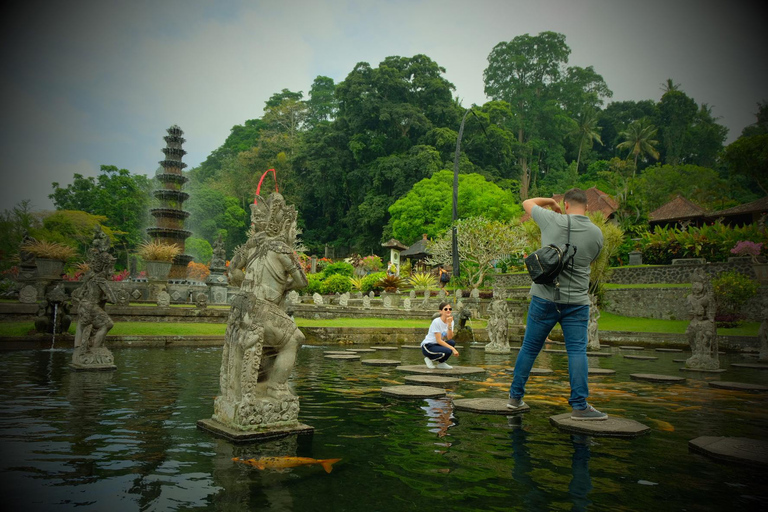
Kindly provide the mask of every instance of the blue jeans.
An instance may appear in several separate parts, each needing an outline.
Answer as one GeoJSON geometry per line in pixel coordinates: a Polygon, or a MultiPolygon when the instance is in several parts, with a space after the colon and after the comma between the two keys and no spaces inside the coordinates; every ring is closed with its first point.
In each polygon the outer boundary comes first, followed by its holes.
{"type": "MultiPolygon", "coordinates": [[[[447,361],[452,354],[452,350],[437,343],[429,343],[421,347],[423,355],[435,362],[440,363],[447,361]]],[[[455,347],[455,341],[451,339],[452,340],[442,340],[444,341],[453,347],[455,347]]]]}
{"type": "Polygon", "coordinates": [[[510,388],[510,398],[520,399],[524,396],[526,383],[535,360],[541,350],[548,335],[556,324],[560,323],[564,335],[567,354],[571,394],[568,402],[573,408],[582,409],[587,406],[586,400],[589,394],[588,383],[588,364],[586,352],[588,337],[587,331],[589,316],[589,305],[568,305],[551,302],[534,296],[530,302],[524,339],[515,363],[513,381],[510,388]]]}

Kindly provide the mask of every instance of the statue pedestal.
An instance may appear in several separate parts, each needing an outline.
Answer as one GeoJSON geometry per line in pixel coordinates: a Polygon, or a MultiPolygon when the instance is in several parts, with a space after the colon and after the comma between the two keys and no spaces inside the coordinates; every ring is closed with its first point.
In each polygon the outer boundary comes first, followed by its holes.
{"type": "Polygon", "coordinates": [[[105,347],[99,347],[88,350],[79,347],[74,350],[72,361],[68,366],[75,371],[112,371],[117,369],[112,353],[105,347]]]}
{"type": "Polygon", "coordinates": [[[235,443],[244,443],[262,441],[279,438],[294,434],[301,435],[311,435],[314,431],[314,427],[299,423],[294,426],[289,427],[285,426],[266,428],[256,431],[245,431],[233,428],[213,419],[202,419],[197,422],[198,428],[209,432],[215,435],[226,439],[235,443]]]}

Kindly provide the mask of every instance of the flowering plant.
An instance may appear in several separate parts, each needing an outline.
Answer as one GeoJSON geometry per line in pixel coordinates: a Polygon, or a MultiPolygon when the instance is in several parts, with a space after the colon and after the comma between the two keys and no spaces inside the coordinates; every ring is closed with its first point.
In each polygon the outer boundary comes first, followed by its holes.
{"type": "Polygon", "coordinates": [[[753,263],[758,263],[758,256],[760,256],[763,245],[762,243],[758,243],[746,240],[738,241],[735,246],[729,251],[732,253],[741,256],[751,256],[753,263]]]}
{"type": "Polygon", "coordinates": [[[366,271],[371,272],[376,272],[380,270],[383,266],[382,260],[379,256],[375,255],[370,255],[362,258],[361,262],[362,266],[366,271]]]}

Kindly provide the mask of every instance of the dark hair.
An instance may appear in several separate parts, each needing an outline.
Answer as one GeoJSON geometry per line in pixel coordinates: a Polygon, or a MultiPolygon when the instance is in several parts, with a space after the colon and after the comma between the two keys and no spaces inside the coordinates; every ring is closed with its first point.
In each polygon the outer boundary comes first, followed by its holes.
{"type": "Polygon", "coordinates": [[[451,305],[451,303],[449,302],[440,302],[438,310],[441,311],[442,311],[444,307],[451,305]]]}
{"type": "Polygon", "coordinates": [[[578,188],[572,188],[565,193],[564,197],[564,201],[571,203],[576,203],[581,205],[586,206],[588,201],[587,200],[586,194],[582,189],[578,188]]]}

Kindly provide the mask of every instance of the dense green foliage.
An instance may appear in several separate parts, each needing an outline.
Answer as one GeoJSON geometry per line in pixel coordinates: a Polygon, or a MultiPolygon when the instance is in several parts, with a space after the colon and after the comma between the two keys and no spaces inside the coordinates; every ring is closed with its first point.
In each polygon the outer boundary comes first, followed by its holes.
{"type": "Polygon", "coordinates": [[[741,308],[758,293],[759,284],[749,277],[736,271],[731,271],[719,274],[712,282],[713,289],[717,303],[717,315],[722,318],[722,324],[726,323],[730,325],[722,325],[719,321],[717,326],[733,326],[744,318],[740,314],[741,308]]]}
{"type": "Polygon", "coordinates": [[[730,251],[740,240],[747,240],[763,244],[763,256],[767,256],[768,236],[765,231],[761,231],[757,225],[750,225],[742,227],[730,227],[717,222],[699,227],[690,227],[685,230],[675,227],[657,227],[651,232],[647,232],[639,242],[642,249],[644,264],[671,264],[673,259],[682,258],[704,258],[709,262],[726,262],[728,257],[733,256],[730,251]]]}

